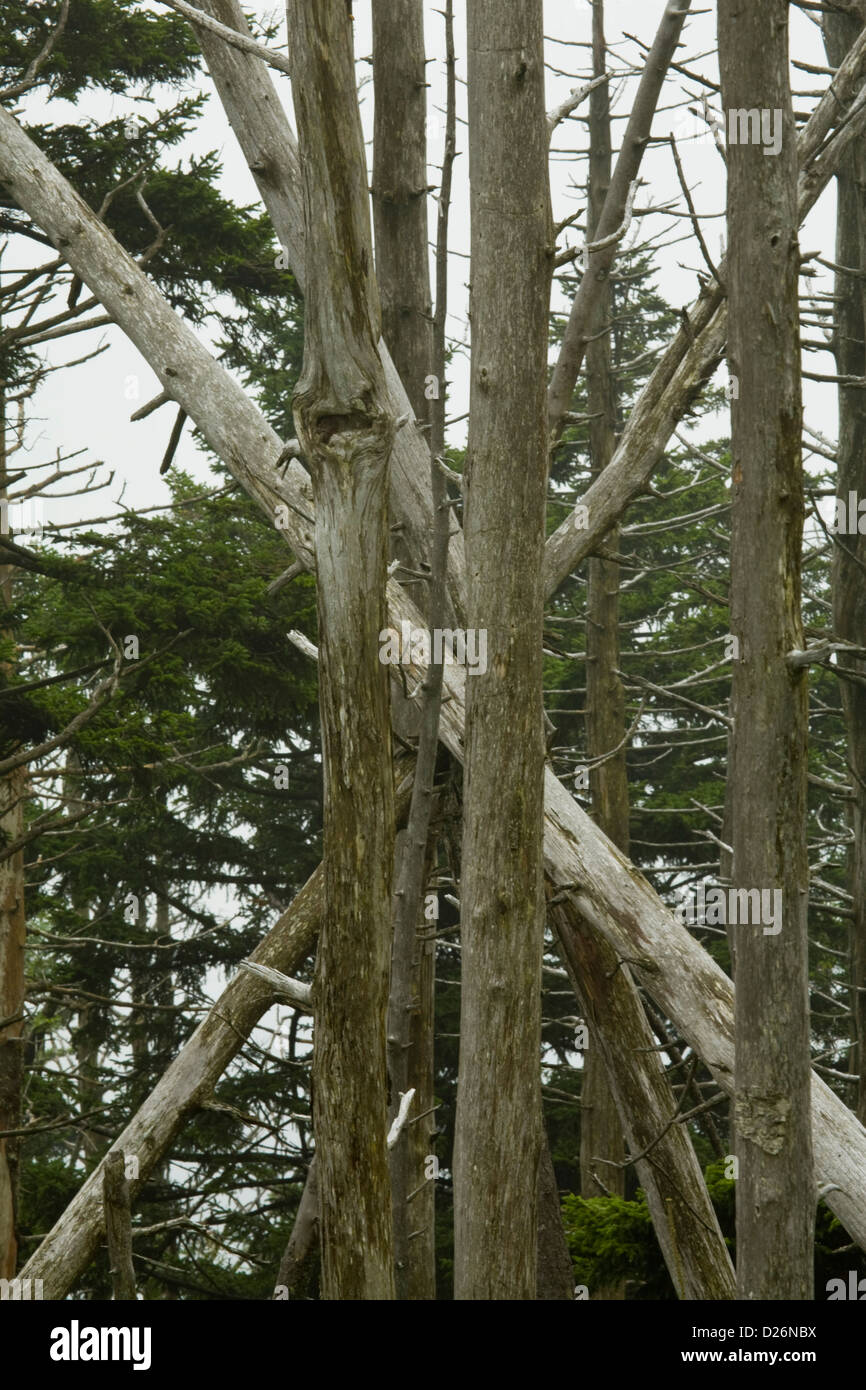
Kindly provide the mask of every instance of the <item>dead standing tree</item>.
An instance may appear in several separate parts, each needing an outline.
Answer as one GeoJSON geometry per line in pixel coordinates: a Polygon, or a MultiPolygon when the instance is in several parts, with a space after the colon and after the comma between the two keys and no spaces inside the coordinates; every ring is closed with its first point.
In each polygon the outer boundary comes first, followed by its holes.
{"type": "Polygon", "coordinates": [[[470,424],[465,482],[468,626],[487,633],[487,670],[471,677],[467,689],[461,903],[461,1034],[455,1145],[455,1296],[459,1299],[533,1299],[536,1279],[537,1190],[542,1121],[539,1071],[543,932],[543,833],[542,572],[547,476],[545,401],[548,319],[553,247],[547,168],[548,131],[544,97],[542,0],[468,0],[469,140],[472,240],[470,424]]]}
{"type": "Polygon", "coordinates": [[[313,476],[316,511],[316,566],[320,648],[319,677],[324,770],[325,925],[319,941],[314,991],[316,1012],[313,1077],[324,1296],[330,1299],[387,1299],[393,1297],[393,1247],[387,1150],[387,1088],[385,1032],[390,952],[391,871],[394,851],[394,803],[387,671],[379,660],[379,634],[384,625],[387,566],[387,475],[395,423],[377,350],[381,320],[373,262],[363,138],[357,102],[351,20],[343,0],[289,0],[288,15],[292,43],[293,91],[303,172],[307,271],[304,366],[293,403],[298,435],[313,476]]]}
{"type": "Polygon", "coordinates": [[[800,571],[804,506],[801,452],[802,421],[799,322],[798,166],[796,134],[788,77],[788,2],[779,0],[746,7],[737,0],[719,0],[719,49],[723,104],[728,114],[728,358],[738,389],[732,400],[731,630],[737,640],[732,682],[733,882],[736,890],[781,891],[781,931],[772,934],[755,918],[736,924],[737,1003],[736,1008],[737,1264],[739,1297],[749,1299],[803,1299],[812,1297],[815,1193],[810,1116],[810,1031],[808,985],[806,804],[808,709],[807,671],[789,664],[788,655],[803,648],[800,571]],[[746,141],[742,120],[762,109],[762,141],[753,126],[746,141]],[[772,118],[775,144],[766,144],[766,116],[772,118]]]}

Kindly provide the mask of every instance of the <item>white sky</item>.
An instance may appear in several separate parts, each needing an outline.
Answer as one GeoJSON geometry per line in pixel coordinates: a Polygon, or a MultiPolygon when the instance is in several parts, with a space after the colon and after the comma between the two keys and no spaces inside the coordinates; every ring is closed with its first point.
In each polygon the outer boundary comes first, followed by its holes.
{"type": "MultiPolygon", "coordinates": [[[[125,483],[125,504],[143,508],[165,501],[168,493],[157,472],[174,415],[168,408],[135,425],[129,423],[129,414],[160,390],[157,379],[118,329],[104,331],[112,349],[89,364],[51,376],[37,398],[30,461],[53,456],[55,448],[82,448],[115,471],[112,499],[125,483]]],[[[696,85],[674,73],[668,80],[653,127],[656,137],[676,133],[686,174],[699,213],[717,214],[724,210],[724,168],[712,141],[693,139],[698,123],[684,111],[670,108],[696,85]]],[[[548,72],[548,108],[558,104],[588,71],[588,49],[571,46],[590,39],[591,11],[589,0],[548,0],[545,6],[546,58],[551,66],[578,74],[574,79],[548,72]]],[[[257,191],[214,93],[201,124],[182,148],[169,157],[218,149],[224,168],[222,191],[241,204],[257,203],[257,191]]],[[[650,44],[664,7],[663,0],[607,0],[606,35],[620,63],[636,60],[637,46],[622,36],[632,34],[650,44]]],[[[692,303],[698,288],[694,270],[704,266],[693,239],[660,251],[657,283],[675,308],[692,303]]],[[[442,157],[443,23],[435,0],[426,6],[426,26],[430,88],[429,157],[432,166],[442,157]]],[[[717,80],[714,10],[700,9],[688,20],[677,59],[717,80]]],[[[637,208],[661,204],[680,194],[669,147],[650,146],[644,158],[637,208]]],[[[451,223],[451,249],[455,254],[469,251],[469,223],[465,126],[460,126],[451,223]]],[[[577,155],[564,155],[550,161],[554,215],[558,220],[584,204],[569,185],[585,178],[585,162],[577,155]]],[[[372,118],[372,86],[365,58],[371,51],[369,0],[355,0],[355,24],[362,116],[369,137],[372,118]]],[[[88,94],[78,114],[68,102],[51,102],[48,112],[57,123],[85,115],[102,118],[141,112],[141,106],[128,99],[88,94]]],[[[835,196],[831,186],[811,215],[801,237],[801,246],[833,257],[835,196]]],[[[452,255],[448,332],[465,342],[468,260],[452,255]]],[[[806,381],[807,418],[814,427],[835,438],[835,388],[806,381]]],[[[792,56],[819,63],[824,61],[819,31],[802,12],[791,9],[792,56]]],[[[107,494],[46,506],[46,521],[72,521],[112,511],[107,494]]],[[[453,391],[448,414],[462,416],[467,404],[467,359],[457,359],[452,367],[453,391]]],[[[96,345],[96,333],[64,339],[52,349],[51,361],[69,361],[96,345]]],[[[553,149],[586,149],[586,127],[573,119],[558,128],[553,149]]],[[[686,224],[657,216],[641,220],[639,236],[663,234],[662,241],[686,230],[686,224]]],[[[207,467],[186,433],[177,461],[204,480],[207,467]]],[[[456,0],[458,75],[465,78],[465,2],[456,0]]],[[[719,254],[724,223],[718,215],[704,225],[711,254],[719,254]]],[[[627,116],[633,81],[615,85],[615,115],[627,116]]],[[[271,75],[293,123],[289,79],[271,70],[271,75]]],[[[249,0],[247,6],[264,20],[282,15],[280,5],[249,0]]],[[[806,368],[833,372],[832,358],[806,354],[806,368]]],[[[816,88],[822,81],[793,70],[794,89],[816,88]]],[[[31,119],[45,119],[45,106],[35,96],[25,109],[31,119]]],[[[20,265],[29,251],[16,248],[5,261],[20,265]]],[[[465,84],[458,83],[459,113],[465,115],[465,84]]],[[[622,135],[624,120],[614,124],[615,145],[622,135]]],[[[462,443],[465,424],[454,431],[453,443],[462,443]]],[[[435,202],[430,198],[430,229],[435,229],[435,202]]],[[[716,421],[715,433],[726,429],[725,421],[716,421]]],[[[437,181],[437,170],[431,167],[430,183],[437,181]]],[[[152,0],[147,8],[164,9],[152,0]]]]}

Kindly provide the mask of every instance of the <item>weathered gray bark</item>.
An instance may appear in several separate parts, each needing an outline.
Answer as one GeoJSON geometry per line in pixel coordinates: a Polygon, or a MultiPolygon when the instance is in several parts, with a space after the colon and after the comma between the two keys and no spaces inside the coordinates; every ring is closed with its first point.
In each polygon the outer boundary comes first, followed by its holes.
{"type": "MultiPolygon", "coordinates": [[[[646,1193],[655,1232],[676,1292],[681,1299],[732,1299],[735,1295],[734,1272],[686,1126],[674,1121],[675,1110],[665,1070],[631,976],[619,953],[586,922],[576,921],[567,906],[553,902],[549,910],[573,985],[590,1028],[591,1041],[603,1054],[608,1080],[641,1184],[646,1193]],[[643,1064],[635,1066],[634,1057],[640,1056],[643,1064]]],[[[599,1162],[596,1171],[606,1185],[617,1170],[599,1162]]],[[[589,1289],[590,1297],[610,1299],[614,1294],[609,1288],[589,1289]]]]}
{"type": "MultiPolygon", "coordinates": [[[[853,798],[849,815],[853,839],[849,852],[849,890],[852,896],[850,997],[855,1043],[850,1055],[850,1069],[858,1076],[856,1114],[866,1123],[866,685],[843,679],[840,683],[845,719],[853,798]]],[[[836,263],[849,269],[836,273],[834,291],[837,298],[833,349],[839,376],[866,378],[866,212],[863,193],[866,186],[866,152],[861,141],[844,161],[837,177],[837,216],[836,263]]],[[[833,618],[835,639],[862,646],[866,624],[866,536],[856,532],[838,537],[833,555],[833,618]]],[[[851,386],[839,385],[839,408],[837,496],[847,509],[852,491],[858,500],[866,498],[866,402],[863,391],[851,386]]],[[[854,6],[860,16],[828,11],[823,19],[827,57],[834,66],[839,64],[866,20],[866,4],[854,6]]],[[[866,661],[847,656],[839,663],[862,681],[866,678],[866,661]]]]}
{"type": "MultiPolygon", "coordinates": [[[[394,713],[400,735],[419,739],[409,826],[398,841],[395,871],[394,924],[388,1016],[389,1123],[396,1119],[402,1094],[413,1089],[412,1124],[407,1124],[389,1153],[393,1215],[396,1297],[409,1298],[411,1283],[419,1297],[435,1298],[434,1232],[430,1202],[434,1188],[423,1179],[429,1122],[416,1118],[432,1104],[432,965],[423,932],[423,902],[436,757],[441,676],[431,665],[418,706],[404,701],[394,713]]],[[[426,187],[426,86],[423,3],[419,0],[376,0],[372,8],[375,115],[372,193],[377,279],[382,305],[383,336],[417,419],[429,414],[425,384],[433,368],[426,187]]],[[[427,596],[419,594],[431,631],[447,625],[446,576],[450,516],[434,511],[434,534],[430,548],[432,572],[427,596]]],[[[410,568],[417,568],[417,557],[410,553],[404,537],[398,533],[393,553],[410,568]]]]}
{"type": "MultiPolygon", "coordinates": [[[[0,861],[0,1133],[19,1128],[23,1075],[24,952],[25,935],[23,850],[0,861]]],[[[0,1278],[12,1279],[16,1273],[17,1253],[16,1220],[19,1140],[15,1137],[0,1138],[0,1278]]],[[[20,767],[0,779],[0,833],[11,841],[19,839],[24,829],[24,799],[26,787],[26,770],[20,767]]]]}
{"type": "Polygon", "coordinates": [[[781,150],[768,158],[761,144],[728,143],[728,233],[729,363],[740,388],[732,400],[731,630],[740,643],[732,675],[733,883],[735,890],[781,890],[781,928],[776,935],[754,920],[737,923],[736,1070],[738,1295],[743,1299],[810,1299],[813,1291],[815,1188],[810,1119],[810,1031],[808,983],[806,803],[807,781],[808,679],[805,669],[790,670],[785,655],[803,647],[800,568],[804,509],[801,446],[802,417],[799,332],[799,267],[796,136],[788,74],[788,0],[744,7],[741,0],[720,0],[718,32],[723,105],[726,110],[762,107],[782,118],[781,150]]]}
{"type": "MultiPolygon", "coordinates": [[[[619,563],[591,557],[587,569],[586,688],[586,750],[589,761],[608,755],[622,740],[625,730],[625,695],[619,675],[619,563]]],[[[589,414],[590,457],[593,477],[597,477],[611,461],[615,447],[616,401],[610,323],[612,298],[609,274],[602,278],[593,319],[588,323],[589,340],[586,350],[587,409],[589,414]]],[[[581,1097],[581,1190],[584,1197],[599,1196],[602,1190],[596,1180],[596,1160],[620,1163],[624,1157],[622,1129],[598,1040],[591,1036],[584,1063],[581,1097]]],[[[625,749],[590,770],[592,817],[619,849],[629,854],[629,801],[625,749]]],[[[611,134],[609,90],[604,83],[590,93],[589,138],[588,240],[599,240],[600,216],[609,190],[611,175],[611,134]]],[[[606,71],[603,0],[594,0],[592,33],[594,77],[606,71]]],[[[611,1195],[625,1195],[625,1169],[604,1165],[599,1174],[611,1195]]],[[[624,1282],[589,1292],[597,1299],[624,1299],[624,1282]]],[[[615,527],[605,542],[616,553],[619,549],[619,527],[615,527]]]]}
{"type": "Polygon", "coordinates": [[[542,880],[543,772],[542,646],[543,602],[540,583],[547,485],[545,387],[552,234],[548,181],[541,0],[469,0],[467,11],[471,233],[471,394],[465,489],[468,628],[487,633],[487,672],[471,677],[467,691],[461,903],[461,1039],[454,1158],[455,1218],[455,1297],[459,1299],[533,1299],[536,1279],[537,1181],[541,1132],[539,1060],[543,905],[542,880]]]}
{"type": "Polygon", "coordinates": [[[103,1170],[103,1199],[110,1274],[112,1287],[112,1298],[116,1301],[135,1301],[137,1297],[132,1252],[131,1213],[129,1188],[125,1173],[125,1157],[122,1150],[114,1150],[107,1155],[103,1170]]]}
{"type": "Polygon", "coordinates": [[[320,702],[325,788],[324,825],[325,919],[317,953],[315,982],[314,1105],[320,1203],[323,1298],[334,1300],[388,1300],[394,1293],[392,1226],[387,1151],[387,1087],[385,1025],[389,978],[391,877],[394,857],[394,813],[388,674],[379,657],[379,635],[385,620],[388,464],[395,427],[376,346],[380,336],[380,313],[373,267],[364,147],[355,87],[351,18],[343,0],[289,0],[288,15],[307,231],[304,366],[293,400],[296,429],[313,477],[315,497],[320,702]]]}
{"type": "Polygon", "coordinates": [[[538,1172],[538,1210],[535,1301],[572,1301],[574,1276],[571,1258],[565,1236],[555,1172],[546,1133],[543,1131],[538,1172]]]}
{"type": "MultiPolygon", "coordinates": [[[[25,945],[24,850],[0,860],[0,1132],[19,1128],[23,1075],[23,1036],[25,945]]],[[[19,1138],[0,1138],[0,1278],[12,1279],[16,1274],[17,1256],[16,1216],[19,1138]]],[[[24,811],[27,776],[26,767],[19,767],[0,777],[0,842],[4,847],[19,840],[24,830],[24,811]]],[[[13,602],[14,566],[0,565],[0,636],[11,638],[6,615],[13,602]]],[[[5,383],[0,382],[0,499],[7,500],[7,432],[5,383]]],[[[11,674],[11,664],[5,664],[5,676],[11,674]]]]}
{"type": "Polygon", "coordinates": [[[292,1231],[281,1261],[277,1279],[277,1291],[274,1297],[293,1299],[303,1298],[307,1293],[319,1260],[319,1204],[317,1174],[317,1160],[315,1154],[311,1161],[292,1231]]]}
{"type": "Polygon", "coordinates": [[[372,199],[375,239],[376,271],[382,306],[382,335],[417,418],[425,418],[425,381],[430,371],[432,310],[430,301],[427,198],[426,110],[427,85],[425,59],[423,0],[372,0],[374,113],[372,199]]]}

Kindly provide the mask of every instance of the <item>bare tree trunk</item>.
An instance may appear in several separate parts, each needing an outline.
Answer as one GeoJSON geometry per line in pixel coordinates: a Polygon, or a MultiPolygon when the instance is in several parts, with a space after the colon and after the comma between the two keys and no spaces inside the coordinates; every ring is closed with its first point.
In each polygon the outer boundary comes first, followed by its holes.
{"type": "MultiPolygon", "coordinates": [[[[425,384],[433,368],[426,186],[426,86],[423,3],[419,0],[376,0],[372,8],[375,111],[372,197],[375,235],[377,280],[382,302],[383,336],[418,420],[428,415],[425,384]]],[[[433,1297],[432,1217],[427,1209],[434,1189],[424,1181],[425,1122],[417,1117],[432,1104],[432,1042],[419,1027],[422,1015],[431,1024],[429,962],[420,937],[437,746],[441,676],[431,664],[419,704],[400,701],[394,712],[396,729],[404,737],[418,737],[418,754],[412,806],[406,833],[398,839],[394,909],[394,929],[388,1021],[389,1121],[396,1119],[402,1095],[413,1089],[412,1123],[405,1125],[389,1154],[393,1213],[396,1297],[408,1298],[410,1281],[424,1288],[423,1297],[433,1297]],[[421,1253],[431,1254],[423,1281],[421,1253]]],[[[434,535],[431,547],[432,571],[427,605],[431,632],[446,625],[446,568],[450,524],[448,514],[434,512],[434,535]]],[[[418,562],[399,532],[394,553],[410,568],[418,562]]]]}
{"type": "Polygon", "coordinates": [[[325,1299],[389,1299],[394,1296],[392,1227],[387,1152],[387,1089],[385,1027],[389,975],[391,878],[394,855],[394,808],[388,674],[379,659],[379,633],[384,628],[387,563],[387,476],[394,426],[377,349],[380,332],[378,297],[373,269],[364,145],[356,98],[351,19],[343,0],[289,0],[288,12],[307,230],[304,367],[293,401],[297,431],[315,482],[320,700],[325,781],[324,846],[326,920],[318,948],[315,979],[314,1100],[322,1247],[322,1288],[325,1299]]]}
{"type": "MultiPolygon", "coordinates": [[[[23,1057],[25,941],[24,855],[23,850],[0,860],[0,1132],[19,1128],[23,1079],[23,1057]]],[[[19,1138],[0,1138],[0,1278],[12,1279],[16,1274],[17,1256],[16,1226],[19,1138]]],[[[27,783],[26,768],[20,767],[0,778],[0,842],[4,846],[20,839],[24,829],[24,801],[27,783]]],[[[7,628],[6,613],[12,606],[14,566],[0,565],[0,635],[8,639],[13,635],[7,628]]],[[[0,380],[0,498],[5,504],[7,497],[6,383],[0,380]]],[[[4,675],[11,674],[11,663],[5,663],[4,675]]]]}
{"type": "Polygon", "coordinates": [[[808,677],[787,665],[786,654],[803,646],[800,575],[803,515],[798,275],[797,143],[788,78],[788,2],[780,0],[745,7],[740,0],[719,0],[719,49],[723,104],[726,111],[764,107],[781,126],[781,149],[769,158],[762,144],[728,143],[728,231],[729,361],[740,388],[732,403],[733,498],[731,556],[731,628],[740,645],[732,679],[733,881],[736,890],[781,892],[781,920],[766,925],[772,909],[737,922],[736,1067],[738,1293],[742,1299],[810,1299],[813,1291],[815,1192],[810,1115],[810,1029],[808,993],[806,802],[807,779],[808,677]]]}
{"type": "Polygon", "coordinates": [[[573,1268],[563,1226],[560,1200],[555,1173],[546,1132],[543,1129],[538,1175],[538,1209],[536,1281],[535,1300],[540,1301],[573,1301],[573,1268]]]}
{"type": "MultiPolygon", "coordinates": [[[[619,675],[619,566],[617,562],[593,557],[588,563],[586,736],[589,761],[602,757],[622,742],[625,729],[625,695],[619,675]]],[[[588,1197],[602,1194],[596,1178],[596,1160],[621,1163],[625,1153],[618,1111],[609,1087],[603,1057],[596,1038],[591,1034],[585,1056],[581,1100],[580,1162],[582,1195],[588,1197]]],[[[590,418],[590,455],[594,479],[608,466],[615,449],[616,407],[610,322],[612,298],[609,276],[603,277],[586,350],[587,407],[590,418]]],[[[629,800],[625,749],[590,770],[593,818],[618,848],[629,854],[629,800]]],[[[599,221],[611,179],[611,129],[608,84],[602,84],[590,93],[588,239],[597,241],[599,221]]],[[[604,10],[602,0],[593,4],[593,76],[604,73],[607,54],[604,33],[604,10]]],[[[605,1166],[601,1176],[610,1195],[625,1196],[625,1172],[621,1167],[605,1166]]],[[[590,1296],[603,1300],[624,1299],[626,1286],[622,1283],[590,1292],[590,1296]]],[[[615,527],[605,541],[614,552],[619,550],[619,527],[615,527]]]]}
{"type": "Polygon", "coordinates": [[[533,1299],[536,1284],[537,1184],[540,1142],[540,992],[544,918],[542,884],[543,767],[542,652],[543,600],[540,583],[547,482],[545,387],[552,233],[548,185],[541,0],[470,0],[468,9],[469,136],[472,236],[472,379],[466,481],[467,614],[469,627],[487,633],[487,672],[470,677],[467,702],[461,902],[462,946],[460,1063],[455,1138],[455,1297],[459,1299],[533,1299]]]}
{"type": "Polygon", "coordinates": [[[317,1162],[315,1154],[310,1164],[291,1235],[282,1258],[277,1279],[280,1296],[285,1288],[289,1300],[303,1298],[309,1287],[315,1268],[319,1262],[319,1205],[317,1175],[317,1162]]]}
{"type": "Polygon", "coordinates": [[[430,372],[432,314],[430,297],[427,202],[426,106],[427,85],[425,59],[423,0],[373,0],[372,11],[374,101],[375,99],[372,196],[377,277],[382,305],[382,334],[417,418],[425,419],[425,380],[430,372]]]}
{"type": "MultiPolygon", "coordinates": [[[[551,904],[551,917],[559,936],[563,956],[595,1044],[602,1052],[609,1081],[639,1180],[645,1190],[655,1232],[677,1295],[682,1299],[731,1299],[736,1295],[733,1267],[685,1124],[678,1123],[667,1076],[627,964],[587,922],[575,921],[567,896],[564,903],[551,904]]],[[[593,1166],[605,1185],[617,1170],[600,1161],[593,1166]]],[[[609,1290],[590,1290],[590,1297],[611,1297],[609,1290]]]]}
{"type": "Polygon", "coordinates": [[[107,1155],[103,1171],[103,1197],[110,1272],[112,1287],[112,1298],[116,1301],[135,1301],[137,1297],[132,1252],[131,1215],[129,1187],[125,1174],[125,1159],[123,1151],[114,1150],[107,1155]]]}
{"type": "MultiPolygon", "coordinates": [[[[866,661],[846,656],[840,664],[856,678],[840,681],[852,778],[850,821],[853,838],[849,851],[851,906],[851,1001],[855,1043],[850,1056],[850,1069],[858,1075],[856,1109],[860,1122],[866,1122],[866,684],[866,661]]],[[[836,316],[834,347],[838,375],[863,378],[866,374],[866,219],[863,200],[866,183],[866,154],[860,141],[845,160],[837,176],[837,222],[836,263],[844,268],[835,274],[836,316]]],[[[834,638],[862,646],[866,629],[866,537],[849,527],[849,533],[836,539],[833,561],[834,638]]],[[[847,512],[851,493],[859,500],[866,497],[866,405],[862,389],[840,384],[837,493],[847,512]]],[[[866,4],[856,5],[860,17],[828,10],[823,19],[828,61],[838,66],[866,20],[866,4]]]]}
{"type": "MultiPolygon", "coordinates": [[[[19,1128],[23,1079],[24,955],[25,933],[23,850],[0,861],[0,1132],[19,1128]]],[[[16,1222],[19,1138],[0,1138],[0,1278],[12,1279],[16,1273],[17,1253],[16,1222]]],[[[0,780],[0,832],[12,842],[21,836],[24,826],[24,798],[27,769],[18,768],[0,780]]]]}

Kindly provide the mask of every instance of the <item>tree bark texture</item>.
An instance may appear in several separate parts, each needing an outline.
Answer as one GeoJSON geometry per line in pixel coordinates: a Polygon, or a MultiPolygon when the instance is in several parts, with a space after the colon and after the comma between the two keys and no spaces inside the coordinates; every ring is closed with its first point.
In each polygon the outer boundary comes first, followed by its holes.
{"type": "Polygon", "coordinates": [[[733,0],[720,0],[718,31],[724,110],[759,108],[781,120],[781,149],[768,155],[762,143],[728,143],[728,358],[739,388],[732,401],[731,631],[740,643],[732,674],[733,888],[781,892],[781,930],[751,920],[737,923],[736,1068],[735,1110],[739,1169],[736,1189],[738,1290],[741,1299],[809,1299],[813,1288],[815,1190],[810,1121],[810,1029],[808,983],[806,802],[807,782],[808,678],[805,669],[790,670],[785,655],[803,647],[800,573],[804,509],[801,446],[802,420],[799,325],[798,157],[788,74],[788,2],[771,0],[759,7],[733,0]]]}
{"type": "Polygon", "coordinates": [[[426,96],[427,92],[423,0],[372,0],[374,110],[372,199],[377,277],[382,305],[382,335],[417,418],[425,418],[425,380],[431,371],[432,315],[430,292],[427,203],[426,96]]]}
{"type": "Polygon", "coordinates": [[[468,11],[469,148],[471,193],[471,402],[465,486],[468,628],[487,632],[487,671],[470,677],[467,693],[461,900],[461,1040],[455,1136],[455,1297],[459,1299],[533,1299],[536,1281],[537,1183],[541,1133],[539,1059],[543,929],[542,836],[543,819],[542,596],[540,581],[544,541],[547,471],[545,388],[552,234],[548,181],[541,0],[470,0],[468,11]]]}
{"type": "MultiPolygon", "coordinates": [[[[20,1120],[23,1071],[25,980],[25,907],[24,854],[21,850],[0,860],[0,1132],[19,1128],[20,1120]]],[[[13,1279],[17,1264],[17,1240],[16,1229],[19,1138],[0,1138],[0,1278],[13,1279]]],[[[0,840],[4,846],[18,841],[23,833],[28,770],[21,766],[0,777],[0,840]]],[[[6,616],[13,603],[14,566],[0,565],[0,636],[12,640],[6,616]]],[[[0,382],[0,499],[7,500],[7,427],[5,382],[0,382]]],[[[5,663],[5,675],[11,674],[12,663],[5,663]]]]}
{"type": "MultiPolygon", "coordinates": [[[[849,823],[854,836],[849,853],[849,890],[852,896],[851,947],[851,1004],[856,1045],[850,1055],[851,1070],[857,1075],[856,1110],[861,1123],[866,1122],[866,685],[842,678],[840,688],[845,718],[853,796],[849,823]]],[[[861,140],[848,154],[837,175],[837,216],[836,263],[848,269],[835,274],[836,324],[834,347],[838,375],[866,378],[866,210],[863,193],[866,186],[866,153],[861,140]]],[[[833,619],[835,639],[863,647],[866,628],[866,536],[852,529],[849,515],[847,532],[836,539],[833,560],[833,619]]],[[[859,502],[866,497],[866,403],[863,391],[851,386],[839,385],[839,409],[837,495],[848,513],[851,492],[859,502]]],[[[823,20],[828,61],[838,67],[866,21],[866,4],[858,4],[859,16],[828,11],[823,20]]],[[[836,662],[862,681],[866,678],[866,661],[845,655],[836,662]]]]}
{"type": "MultiPolygon", "coordinates": [[[[589,761],[606,756],[622,741],[625,730],[625,695],[619,675],[619,563],[601,558],[590,558],[587,569],[586,688],[586,750],[589,761]]],[[[594,479],[607,467],[614,453],[616,429],[616,397],[612,363],[611,318],[612,298],[609,274],[601,281],[586,351],[587,410],[589,414],[590,460],[594,479]]],[[[623,1161],[624,1151],[621,1125],[597,1039],[590,1036],[582,1073],[580,1149],[582,1196],[599,1196],[602,1190],[596,1180],[597,1160],[623,1161]]],[[[629,800],[625,749],[590,769],[592,816],[617,847],[629,854],[629,800]]],[[[588,238],[595,241],[612,176],[610,102],[607,83],[590,92],[588,238]]],[[[606,71],[603,0],[594,0],[592,33],[594,77],[606,71]]],[[[620,1167],[604,1165],[601,1175],[611,1195],[625,1196],[625,1171],[620,1167]]],[[[589,1292],[600,1299],[623,1299],[624,1284],[589,1292]]],[[[615,527],[605,541],[615,553],[619,548],[619,527],[615,527]]]]}
{"type": "Polygon", "coordinates": [[[319,1264],[319,1205],[317,1175],[317,1160],[314,1154],[310,1164],[291,1235],[282,1258],[277,1278],[277,1284],[281,1293],[283,1289],[288,1290],[288,1300],[298,1300],[309,1296],[309,1290],[315,1271],[319,1264]]]}
{"type": "Polygon", "coordinates": [[[132,1252],[131,1211],[128,1184],[125,1175],[125,1157],[122,1150],[114,1150],[107,1155],[103,1171],[103,1198],[110,1273],[112,1288],[112,1298],[116,1301],[135,1301],[137,1297],[132,1252]]]}
{"type": "Polygon", "coordinates": [[[393,1298],[393,1242],[387,1151],[387,1086],[385,1028],[389,973],[391,880],[394,856],[394,807],[388,674],[379,657],[379,633],[384,626],[387,561],[387,479],[394,426],[377,349],[381,319],[373,265],[364,147],[355,87],[351,18],[342,0],[289,0],[288,15],[293,57],[293,91],[303,175],[307,274],[304,365],[293,401],[297,433],[313,476],[315,498],[320,702],[325,788],[324,829],[325,921],[316,960],[313,1082],[322,1250],[322,1293],[326,1299],[367,1301],[393,1298]]]}

